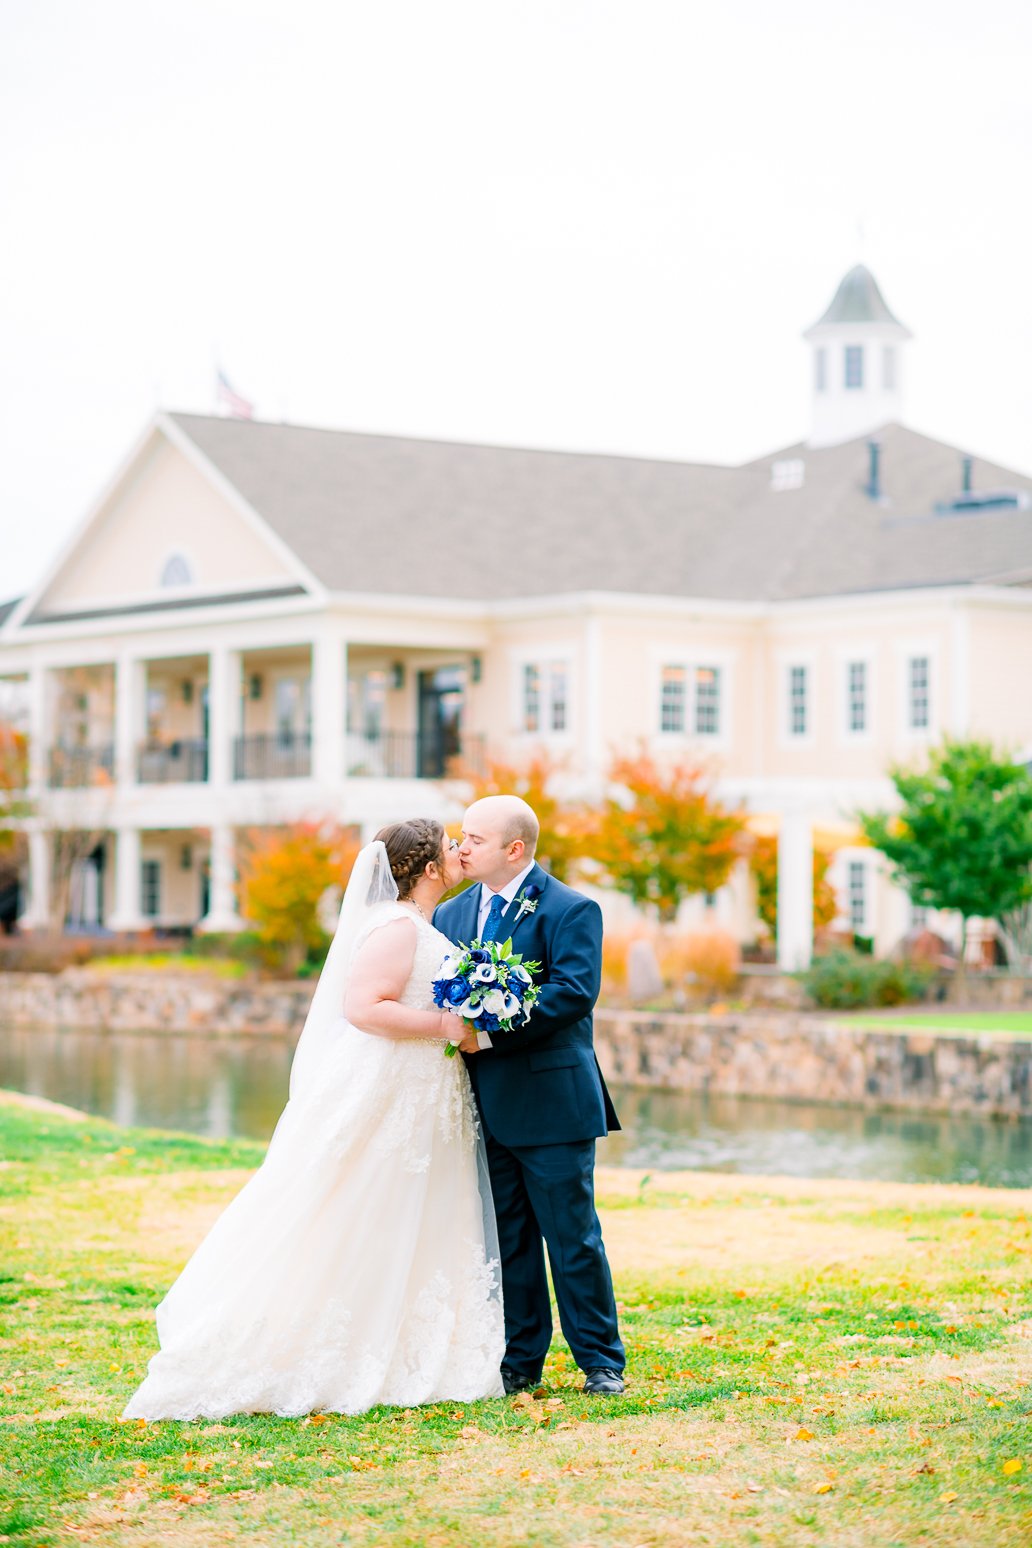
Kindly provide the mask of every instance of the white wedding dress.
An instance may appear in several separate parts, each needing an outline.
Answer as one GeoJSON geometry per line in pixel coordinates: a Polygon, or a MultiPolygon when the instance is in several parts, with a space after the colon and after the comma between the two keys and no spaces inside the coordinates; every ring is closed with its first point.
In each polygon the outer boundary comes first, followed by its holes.
{"type": "MultiPolygon", "coordinates": [[[[339,1016],[325,1027],[317,1071],[287,1103],[262,1166],[223,1213],[156,1310],[160,1347],[123,1417],[188,1419],[254,1412],[293,1416],[319,1410],[356,1414],[378,1404],[409,1406],[443,1400],[468,1401],[503,1394],[499,1369],[505,1343],[493,1214],[477,1116],[463,1059],[446,1057],[442,1041],[393,1040],[365,1033],[339,1016]]],[[[388,902],[378,905],[364,931],[401,916],[417,924],[416,952],[402,1004],[432,1010],[431,981],[451,942],[407,907],[388,902]]]]}

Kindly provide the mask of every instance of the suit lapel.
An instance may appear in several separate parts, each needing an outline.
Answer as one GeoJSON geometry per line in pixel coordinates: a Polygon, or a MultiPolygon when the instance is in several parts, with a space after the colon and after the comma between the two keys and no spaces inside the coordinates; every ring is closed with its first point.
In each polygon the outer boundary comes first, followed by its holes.
{"type": "Polygon", "coordinates": [[[477,929],[481,891],[481,883],[475,882],[458,901],[462,910],[460,917],[461,928],[457,937],[458,941],[468,944],[477,936],[477,929]]]}
{"type": "Polygon", "coordinates": [[[516,896],[503,913],[499,928],[498,939],[502,941],[511,939],[517,929],[530,914],[526,911],[517,919],[520,912],[519,897],[528,885],[535,885],[541,890],[536,902],[539,907],[548,875],[536,863],[519,889],[516,896]]]}

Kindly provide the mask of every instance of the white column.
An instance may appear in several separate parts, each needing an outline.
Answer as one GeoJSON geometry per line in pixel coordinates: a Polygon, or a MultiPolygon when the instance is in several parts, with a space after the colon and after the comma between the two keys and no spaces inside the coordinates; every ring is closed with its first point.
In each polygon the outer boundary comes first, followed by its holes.
{"type": "Polygon", "coordinates": [[[344,776],[344,733],[346,677],[346,645],[336,636],[328,634],[315,640],[312,647],[312,771],[316,780],[334,795],[340,792],[344,776]]]}
{"type": "Polygon", "coordinates": [[[50,927],[50,902],[52,855],[52,845],[50,835],[43,830],[33,828],[28,832],[28,893],[19,922],[20,928],[45,930],[50,927]]]}
{"type": "Polygon", "coordinates": [[[234,830],[227,824],[219,824],[211,828],[210,882],[209,911],[196,927],[203,933],[234,933],[243,929],[243,922],[237,913],[235,888],[234,830]]]}
{"type": "Polygon", "coordinates": [[[148,922],[143,916],[141,906],[141,860],[140,829],[123,825],[117,829],[115,835],[115,886],[114,907],[106,924],[115,931],[132,931],[148,928],[148,922]]]}
{"type": "Polygon", "coordinates": [[[604,756],[603,713],[605,701],[603,671],[601,621],[597,615],[591,613],[585,621],[583,646],[584,656],[584,682],[583,686],[585,769],[588,788],[592,795],[601,795],[604,783],[604,756]]]}
{"type": "Polygon", "coordinates": [[[777,929],[778,965],[784,972],[798,971],[808,966],[812,957],[813,934],[813,834],[809,813],[799,806],[782,812],[778,839],[777,904],[777,929]]]}
{"type": "Polygon", "coordinates": [[[33,665],[28,675],[29,747],[29,786],[35,797],[45,788],[47,780],[52,717],[50,711],[52,688],[52,676],[43,666],[33,665]]]}
{"type": "Polygon", "coordinates": [[[209,654],[209,782],[214,786],[227,786],[232,783],[234,746],[242,726],[242,657],[239,651],[218,647],[209,654]]]}
{"type": "Polygon", "coordinates": [[[115,669],[115,778],[119,785],[136,783],[138,746],[143,739],[145,720],[146,666],[142,660],[127,655],[118,657],[115,669]]]}

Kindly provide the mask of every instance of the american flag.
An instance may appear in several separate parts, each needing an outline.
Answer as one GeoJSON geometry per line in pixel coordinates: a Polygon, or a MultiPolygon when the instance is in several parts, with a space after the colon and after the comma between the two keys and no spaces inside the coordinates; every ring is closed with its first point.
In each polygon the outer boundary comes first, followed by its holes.
{"type": "Polygon", "coordinates": [[[254,418],[254,405],[235,391],[223,370],[219,367],[216,372],[217,392],[217,401],[226,406],[231,417],[246,419],[254,418]]]}

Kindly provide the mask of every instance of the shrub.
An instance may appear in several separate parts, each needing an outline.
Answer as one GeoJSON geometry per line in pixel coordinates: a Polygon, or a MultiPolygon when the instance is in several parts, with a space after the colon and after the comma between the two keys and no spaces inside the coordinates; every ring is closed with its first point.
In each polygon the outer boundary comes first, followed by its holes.
{"type": "Polygon", "coordinates": [[[659,942],[658,951],[660,966],[665,979],[677,988],[683,985],[687,979],[708,995],[724,995],[734,988],[739,975],[741,956],[737,942],[729,933],[718,929],[711,929],[659,942]]]}
{"type": "Polygon", "coordinates": [[[869,1006],[891,1006],[923,998],[935,972],[925,964],[903,961],[888,961],[845,950],[838,950],[816,960],[800,978],[807,992],[817,1005],[831,1009],[848,1009],[869,1006]]]}

